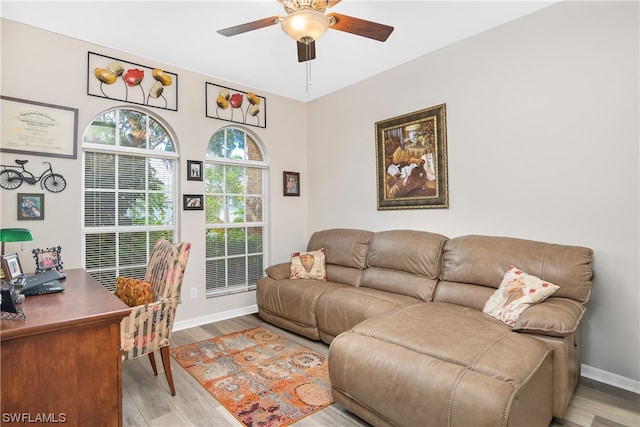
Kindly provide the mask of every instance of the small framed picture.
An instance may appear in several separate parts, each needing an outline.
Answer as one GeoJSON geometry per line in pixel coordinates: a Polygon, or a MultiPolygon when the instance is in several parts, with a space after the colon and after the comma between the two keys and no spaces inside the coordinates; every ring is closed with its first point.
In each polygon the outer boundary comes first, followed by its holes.
{"type": "Polygon", "coordinates": [[[39,249],[37,248],[32,250],[33,255],[36,265],[36,273],[40,273],[51,269],[62,270],[62,262],[60,253],[62,248],[58,245],[57,247],[44,249],[39,249]]]}
{"type": "Polygon", "coordinates": [[[283,196],[300,196],[300,173],[296,172],[292,172],[285,171],[283,174],[283,196]]]}
{"type": "Polygon", "coordinates": [[[17,220],[44,220],[44,194],[18,193],[17,198],[17,220]]]}
{"type": "Polygon", "coordinates": [[[203,210],[203,206],[204,204],[203,199],[203,195],[183,195],[183,210],[203,210]]]}
{"type": "Polygon", "coordinates": [[[23,273],[19,259],[17,253],[11,253],[13,254],[1,255],[1,267],[6,281],[13,281],[22,275],[23,273]]]}
{"type": "Polygon", "coordinates": [[[203,161],[197,161],[187,160],[187,180],[196,181],[203,181],[203,161]]]}

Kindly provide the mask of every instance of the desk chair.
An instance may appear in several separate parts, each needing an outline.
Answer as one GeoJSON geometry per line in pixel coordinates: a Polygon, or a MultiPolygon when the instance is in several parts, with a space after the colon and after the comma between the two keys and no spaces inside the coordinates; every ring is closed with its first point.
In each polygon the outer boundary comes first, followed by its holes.
{"type": "Polygon", "coordinates": [[[121,321],[121,342],[124,352],[124,360],[136,358],[148,355],[154,374],[158,375],[154,354],[154,350],[160,350],[165,373],[172,396],[176,394],[171,371],[169,346],[176,308],[178,304],[182,282],[189,255],[191,244],[186,242],[172,243],[162,238],[154,245],[147,268],[144,281],[135,281],[142,284],[146,283],[151,285],[153,301],[145,304],[133,306],[130,315],[121,321]]]}

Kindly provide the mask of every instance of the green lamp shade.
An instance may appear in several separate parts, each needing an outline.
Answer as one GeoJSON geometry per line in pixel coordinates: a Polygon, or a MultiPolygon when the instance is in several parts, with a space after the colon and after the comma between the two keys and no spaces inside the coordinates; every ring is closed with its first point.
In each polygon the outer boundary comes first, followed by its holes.
{"type": "Polygon", "coordinates": [[[32,233],[28,229],[22,228],[5,228],[0,230],[0,242],[15,242],[32,241],[33,239],[32,233]]]}

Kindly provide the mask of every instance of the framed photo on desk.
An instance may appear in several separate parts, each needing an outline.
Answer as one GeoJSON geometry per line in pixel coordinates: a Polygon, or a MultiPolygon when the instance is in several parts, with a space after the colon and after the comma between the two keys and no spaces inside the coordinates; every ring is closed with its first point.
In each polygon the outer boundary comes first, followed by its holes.
{"type": "Polygon", "coordinates": [[[37,248],[32,250],[33,255],[36,265],[36,273],[40,273],[48,270],[55,269],[59,271],[62,270],[62,262],[60,253],[62,248],[58,245],[57,247],[44,249],[39,249],[37,248]]]}
{"type": "Polygon", "coordinates": [[[23,274],[20,262],[17,253],[2,255],[1,258],[1,267],[6,281],[13,281],[23,274]]]}

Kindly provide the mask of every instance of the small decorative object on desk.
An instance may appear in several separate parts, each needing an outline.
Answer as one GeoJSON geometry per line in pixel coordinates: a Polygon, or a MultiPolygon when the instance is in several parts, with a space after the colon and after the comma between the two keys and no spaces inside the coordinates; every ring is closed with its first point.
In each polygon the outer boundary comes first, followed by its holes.
{"type": "Polygon", "coordinates": [[[61,246],[54,247],[45,249],[39,249],[37,248],[32,250],[33,255],[36,265],[36,273],[40,273],[48,270],[55,269],[59,271],[63,270],[62,263],[60,252],[61,252],[61,246]]]}
{"type": "Polygon", "coordinates": [[[7,282],[12,282],[19,278],[23,273],[18,255],[17,253],[11,253],[13,254],[2,255],[0,260],[4,278],[7,282]]]}
{"type": "Polygon", "coordinates": [[[27,276],[22,275],[15,282],[2,281],[2,285],[0,287],[0,318],[11,320],[25,320],[26,316],[23,310],[23,303],[25,296],[20,293],[24,285],[27,276]]]}

